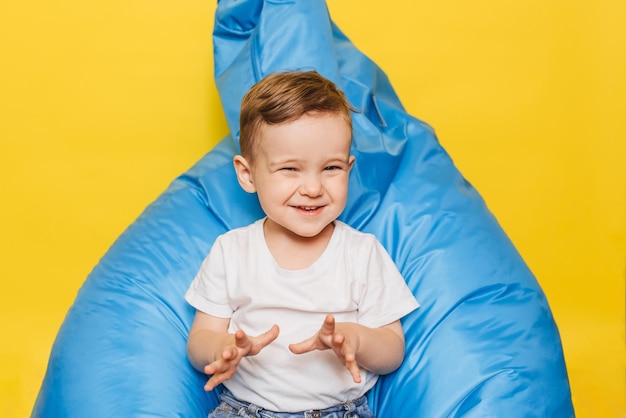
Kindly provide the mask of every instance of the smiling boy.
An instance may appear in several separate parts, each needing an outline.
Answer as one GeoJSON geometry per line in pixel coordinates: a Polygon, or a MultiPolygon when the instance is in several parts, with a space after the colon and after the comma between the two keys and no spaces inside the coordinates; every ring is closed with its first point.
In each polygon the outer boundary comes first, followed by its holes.
{"type": "Polygon", "coordinates": [[[253,86],[242,101],[240,121],[240,154],[233,161],[239,183],[244,190],[257,195],[265,217],[248,226],[232,230],[218,238],[185,296],[197,312],[189,335],[188,354],[194,367],[210,376],[204,390],[211,390],[223,383],[225,387],[220,405],[208,415],[216,418],[242,416],[281,417],[372,417],[365,395],[380,375],[392,372],[401,364],[404,354],[404,336],[400,319],[419,306],[391,259],[373,235],[359,232],[337,220],[347,202],[349,174],[356,158],[350,154],[352,135],[351,108],[342,92],[331,82],[314,71],[271,74],[253,86]]]}

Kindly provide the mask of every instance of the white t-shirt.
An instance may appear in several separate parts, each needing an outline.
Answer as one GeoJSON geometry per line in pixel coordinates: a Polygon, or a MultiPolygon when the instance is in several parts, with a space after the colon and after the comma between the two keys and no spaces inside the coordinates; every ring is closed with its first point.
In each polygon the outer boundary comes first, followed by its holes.
{"type": "Polygon", "coordinates": [[[266,244],[263,231],[264,218],[248,226],[232,230],[218,237],[186,294],[187,301],[198,310],[213,316],[230,319],[229,332],[233,333],[240,328],[253,337],[270,329],[273,324],[278,324],[280,331],[278,338],[256,355],[243,358],[234,376],[223,384],[238,398],[272,411],[291,412],[312,409],[322,409],[356,399],[367,392],[377,380],[377,375],[361,369],[361,384],[354,383],[350,373],[331,350],[320,350],[298,355],[291,353],[287,346],[313,336],[320,328],[327,314],[332,312],[337,322],[353,322],[374,328],[386,325],[408,314],[419,306],[390,257],[373,235],[360,232],[337,220],[333,234],[326,249],[317,261],[304,270],[284,270],[277,265],[266,244]]]}

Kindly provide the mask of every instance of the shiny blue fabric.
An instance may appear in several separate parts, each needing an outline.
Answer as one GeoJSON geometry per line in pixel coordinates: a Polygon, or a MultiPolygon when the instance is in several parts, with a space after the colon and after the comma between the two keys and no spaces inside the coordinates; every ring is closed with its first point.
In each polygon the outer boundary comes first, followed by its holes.
{"type": "Polygon", "coordinates": [[[218,3],[214,34],[216,80],[232,134],[179,178],[120,236],[83,284],[56,338],[43,383],[33,411],[33,417],[204,417],[217,403],[216,393],[203,393],[204,375],[193,370],[186,358],[185,343],[194,313],[182,297],[217,235],[231,228],[245,225],[263,216],[255,196],[241,191],[230,162],[237,149],[239,103],[245,91],[263,76],[277,70],[314,69],[337,83],[360,112],[354,115],[354,152],[356,163],[351,175],[349,202],[340,219],[361,230],[376,234],[397,264],[422,306],[403,320],[406,336],[406,359],[398,371],[382,378],[368,396],[371,407],[379,417],[570,417],[574,415],[559,334],[541,288],[474,188],[462,177],[428,125],[407,114],[384,73],[357,49],[332,22],[322,0],[293,1],[223,0],[218,3]]]}

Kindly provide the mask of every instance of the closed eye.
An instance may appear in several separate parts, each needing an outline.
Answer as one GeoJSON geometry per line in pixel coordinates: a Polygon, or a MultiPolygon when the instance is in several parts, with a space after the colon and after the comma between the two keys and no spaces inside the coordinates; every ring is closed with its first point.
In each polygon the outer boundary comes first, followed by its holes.
{"type": "Polygon", "coordinates": [[[332,165],[334,166],[328,166],[324,168],[324,170],[329,171],[337,170],[341,170],[342,168],[343,167],[332,165]]]}

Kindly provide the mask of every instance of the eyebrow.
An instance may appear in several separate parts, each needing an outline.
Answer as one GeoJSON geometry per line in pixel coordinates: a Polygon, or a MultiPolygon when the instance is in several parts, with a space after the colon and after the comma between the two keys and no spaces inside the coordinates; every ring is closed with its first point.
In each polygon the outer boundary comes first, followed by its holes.
{"type": "Polygon", "coordinates": [[[289,159],[269,160],[268,163],[269,167],[272,168],[278,166],[293,164],[300,162],[300,160],[293,158],[287,158],[289,159]]]}
{"type": "MultiPolygon", "coordinates": [[[[271,168],[278,166],[303,163],[301,161],[309,162],[305,159],[303,160],[296,158],[287,158],[283,159],[268,161],[268,166],[271,168]]],[[[334,164],[338,163],[347,164],[349,163],[350,155],[346,157],[342,156],[341,157],[337,156],[333,156],[323,161],[323,165],[334,164]]]]}

